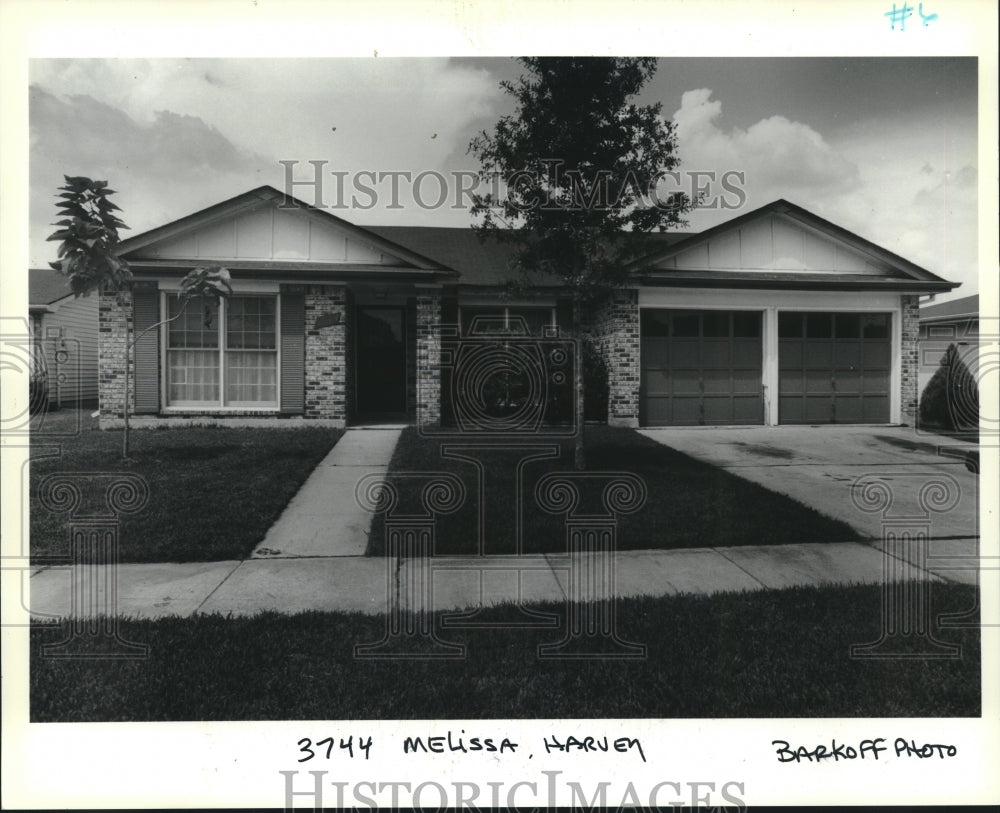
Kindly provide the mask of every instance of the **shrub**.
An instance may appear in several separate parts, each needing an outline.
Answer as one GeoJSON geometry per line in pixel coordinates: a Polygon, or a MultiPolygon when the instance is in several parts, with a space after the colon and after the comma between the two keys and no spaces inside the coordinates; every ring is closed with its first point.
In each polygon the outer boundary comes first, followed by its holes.
{"type": "Polygon", "coordinates": [[[972,431],[978,429],[979,417],[979,396],[977,383],[954,343],[950,344],[943,356],[938,368],[922,393],[919,408],[920,424],[955,431],[972,431]]]}

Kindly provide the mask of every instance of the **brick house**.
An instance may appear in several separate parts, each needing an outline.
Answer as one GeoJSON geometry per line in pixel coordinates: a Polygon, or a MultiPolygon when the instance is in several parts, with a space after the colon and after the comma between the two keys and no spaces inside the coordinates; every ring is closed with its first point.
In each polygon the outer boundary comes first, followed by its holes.
{"type": "MultiPolygon", "coordinates": [[[[124,241],[121,250],[137,280],[128,316],[138,333],[177,313],[177,285],[188,269],[209,264],[224,264],[233,275],[234,295],[217,303],[194,303],[179,319],[148,332],[136,342],[131,407],[137,423],[324,421],[339,425],[388,420],[434,425],[452,418],[454,346],[467,338],[517,335],[529,342],[552,340],[567,322],[568,302],[554,279],[528,301],[502,299],[509,248],[481,242],[469,228],[361,227],[265,186],[124,241]]],[[[587,326],[608,369],[608,422],[615,425],[911,423],[917,404],[918,297],[957,286],[782,199],[705,231],[652,235],[649,255],[630,269],[633,282],[601,308],[587,326]]],[[[117,425],[123,416],[125,330],[113,296],[103,295],[100,304],[100,410],[102,427],[117,425]]]]}

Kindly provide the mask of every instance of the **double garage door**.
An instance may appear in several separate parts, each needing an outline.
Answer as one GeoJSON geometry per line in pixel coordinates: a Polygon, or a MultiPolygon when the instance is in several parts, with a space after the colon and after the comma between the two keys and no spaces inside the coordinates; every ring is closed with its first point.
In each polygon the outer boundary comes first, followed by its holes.
{"type": "MultiPolygon", "coordinates": [[[[640,422],[644,425],[735,425],[764,424],[762,312],[646,308],[641,311],[641,359],[640,422]]],[[[890,314],[881,313],[780,312],[778,330],[778,423],[884,423],[889,421],[891,353],[890,314]]]]}

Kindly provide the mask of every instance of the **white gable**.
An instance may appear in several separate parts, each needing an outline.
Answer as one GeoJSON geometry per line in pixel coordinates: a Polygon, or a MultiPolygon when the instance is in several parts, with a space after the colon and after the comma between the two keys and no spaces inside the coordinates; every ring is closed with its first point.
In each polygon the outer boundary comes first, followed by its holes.
{"type": "Polygon", "coordinates": [[[718,233],[656,264],[658,268],[689,270],[750,271],[775,271],[860,274],[878,276],[890,275],[891,270],[855,248],[780,214],[771,213],[718,233]]]}
{"type": "Polygon", "coordinates": [[[251,260],[284,260],[304,262],[386,265],[410,265],[406,261],[384,251],[355,233],[332,222],[327,222],[298,210],[281,210],[272,202],[250,211],[167,238],[135,251],[129,257],[134,259],[251,260]]]}

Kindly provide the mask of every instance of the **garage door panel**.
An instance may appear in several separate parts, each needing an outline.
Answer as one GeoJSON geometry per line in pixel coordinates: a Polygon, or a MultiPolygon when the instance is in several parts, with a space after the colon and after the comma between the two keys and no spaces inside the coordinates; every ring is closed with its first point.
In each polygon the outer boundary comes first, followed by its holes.
{"type": "Polygon", "coordinates": [[[887,371],[865,371],[864,376],[864,387],[866,395],[888,395],[890,392],[890,373],[887,371]]]}
{"type": "Polygon", "coordinates": [[[670,366],[677,368],[678,367],[696,368],[700,366],[700,353],[697,341],[687,340],[673,340],[666,351],[665,358],[669,359],[670,366]]]}
{"type": "Polygon", "coordinates": [[[666,424],[671,422],[671,401],[668,397],[652,396],[648,396],[644,403],[647,421],[652,424],[666,424]]]}
{"type": "Polygon", "coordinates": [[[797,368],[803,366],[803,349],[801,341],[787,341],[783,340],[779,342],[779,358],[781,359],[783,367],[797,368]]]}
{"type": "Polygon", "coordinates": [[[762,385],[760,369],[734,369],[732,372],[732,390],[734,394],[752,394],[758,396],[762,395],[762,385]]]}
{"type": "Polygon", "coordinates": [[[835,421],[838,423],[858,423],[864,420],[862,398],[838,398],[834,406],[835,412],[835,421]]]}
{"type": "Polygon", "coordinates": [[[795,370],[791,371],[781,371],[779,374],[779,392],[783,395],[790,395],[801,396],[804,392],[804,382],[801,370],[795,370]]]}
{"type": "Polygon", "coordinates": [[[862,375],[860,370],[834,370],[835,390],[839,396],[850,394],[858,396],[862,394],[863,390],[862,383],[862,375]]]}
{"type": "Polygon", "coordinates": [[[733,422],[739,424],[758,424],[763,423],[763,405],[762,400],[759,395],[743,396],[733,396],[732,405],[733,422]]]}
{"type": "Polygon", "coordinates": [[[827,423],[831,422],[833,401],[832,396],[807,396],[804,400],[804,409],[803,418],[806,423],[827,423]]]}
{"type": "Polygon", "coordinates": [[[887,342],[877,343],[870,341],[864,343],[862,351],[862,364],[866,367],[878,367],[889,368],[891,360],[891,351],[887,342]]]}
{"type": "Polygon", "coordinates": [[[804,422],[804,401],[802,397],[798,395],[788,396],[782,395],[779,399],[779,412],[782,423],[800,423],[804,422]]]}
{"type": "Polygon", "coordinates": [[[861,420],[866,423],[874,423],[885,422],[889,413],[889,395],[879,396],[866,395],[862,403],[863,416],[861,420]]]}
{"type": "Polygon", "coordinates": [[[701,366],[705,368],[728,369],[730,365],[731,354],[729,342],[712,339],[706,339],[702,344],[701,366]]]}
{"type": "Polygon", "coordinates": [[[671,373],[672,394],[680,396],[698,395],[701,391],[701,371],[696,369],[675,369],[671,373]]]}
{"type": "Polygon", "coordinates": [[[701,417],[701,396],[696,398],[690,397],[674,397],[672,413],[667,422],[680,425],[696,425],[700,423],[701,417]]]}
{"type": "Polygon", "coordinates": [[[731,379],[731,371],[728,369],[722,369],[716,370],[710,369],[702,370],[702,376],[703,390],[706,396],[711,395],[729,395],[733,388],[733,382],[731,379]]]}
{"type": "Polygon", "coordinates": [[[753,368],[760,370],[761,367],[762,347],[759,339],[755,340],[734,340],[732,348],[732,366],[737,367],[753,368]]]}
{"type": "Polygon", "coordinates": [[[862,357],[860,341],[838,341],[834,346],[834,366],[842,368],[847,368],[860,366],[862,357]]]}
{"type": "Polygon", "coordinates": [[[828,367],[832,365],[833,361],[833,348],[832,344],[826,341],[811,343],[807,342],[803,348],[803,366],[808,367],[828,367]]]}
{"type": "Polygon", "coordinates": [[[704,422],[707,424],[733,424],[732,407],[731,399],[727,396],[723,397],[718,397],[706,396],[704,400],[704,422]]]}
{"type": "Polygon", "coordinates": [[[671,392],[669,371],[660,369],[649,369],[647,368],[642,370],[642,383],[643,391],[651,397],[668,396],[671,392]]]}
{"type": "Polygon", "coordinates": [[[812,370],[806,369],[804,377],[805,394],[809,395],[833,393],[833,388],[830,370],[812,370]]]}

